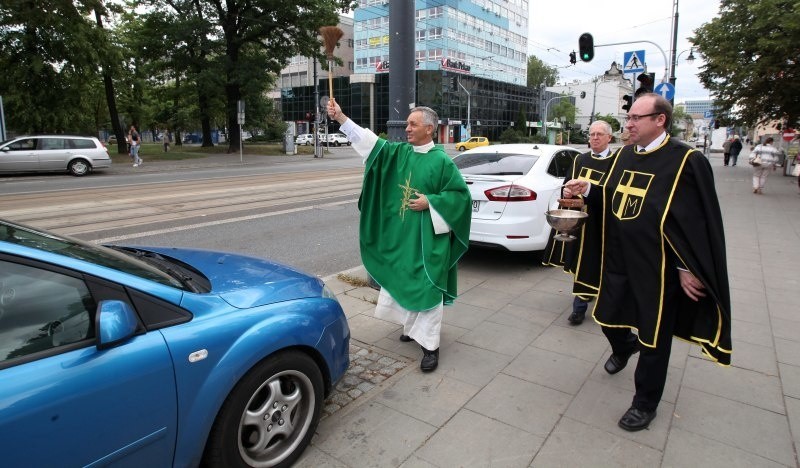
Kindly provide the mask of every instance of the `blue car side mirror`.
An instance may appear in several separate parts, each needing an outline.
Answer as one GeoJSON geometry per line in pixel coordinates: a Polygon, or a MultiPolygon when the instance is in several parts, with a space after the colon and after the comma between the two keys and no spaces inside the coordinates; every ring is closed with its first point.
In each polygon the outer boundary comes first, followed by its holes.
{"type": "Polygon", "coordinates": [[[98,303],[97,316],[97,326],[98,340],[97,345],[98,349],[104,349],[115,346],[117,344],[134,336],[138,327],[138,318],[135,312],[129,304],[123,301],[115,300],[105,300],[98,303]]]}

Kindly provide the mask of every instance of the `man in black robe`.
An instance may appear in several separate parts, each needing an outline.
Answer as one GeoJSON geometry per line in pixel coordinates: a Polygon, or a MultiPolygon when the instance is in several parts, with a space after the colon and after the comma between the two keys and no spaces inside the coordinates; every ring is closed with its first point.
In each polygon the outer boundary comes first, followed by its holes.
{"type": "MultiPolygon", "coordinates": [[[[560,241],[551,236],[545,249],[542,264],[561,267],[568,273],[573,274],[573,310],[568,318],[569,324],[578,325],[583,322],[589,301],[596,297],[600,279],[600,252],[602,233],[603,199],[598,197],[593,200],[594,204],[585,206],[589,216],[579,231],[574,234],[576,239],[568,242],[560,241]]],[[[588,181],[596,187],[603,187],[606,177],[616,154],[608,147],[612,137],[612,127],[606,122],[601,120],[593,123],[589,129],[589,143],[591,150],[576,157],[571,168],[569,179],[577,178],[588,181]]]]}
{"type": "Polygon", "coordinates": [[[631,329],[637,329],[640,354],[634,377],[636,392],[631,406],[619,421],[619,426],[629,432],[647,428],[654,417],[664,389],[673,335],[698,344],[705,355],[723,365],[729,365],[731,356],[731,310],[722,219],[710,165],[703,154],[670,137],[666,131],[672,118],[672,106],[661,96],[649,93],[638,98],[631,107],[626,126],[633,144],[625,147],[618,153],[603,190],[591,190],[588,182],[578,179],[569,180],[564,190],[566,197],[581,193],[589,198],[605,196],[601,280],[593,315],[611,343],[613,353],[606,366],[622,368],[635,350],[623,341],[631,329]]]}

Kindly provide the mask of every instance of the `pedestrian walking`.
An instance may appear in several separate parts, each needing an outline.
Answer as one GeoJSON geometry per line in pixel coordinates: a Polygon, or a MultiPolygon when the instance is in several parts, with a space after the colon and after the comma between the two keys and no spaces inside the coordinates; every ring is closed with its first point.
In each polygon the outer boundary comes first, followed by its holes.
{"type": "Polygon", "coordinates": [[[773,146],[774,139],[771,137],[767,137],[762,144],[756,146],[751,153],[749,161],[753,168],[753,172],[752,185],[754,194],[763,194],[763,190],[769,173],[775,171],[780,158],[780,151],[773,146]]]}
{"type": "Polygon", "coordinates": [[[729,365],[731,357],[731,308],[723,224],[710,164],[702,153],[670,137],[666,131],[672,119],[672,105],[660,95],[649,93],[638,98],[631,107],[626,126],[631,135],[631,144],[620,150],[602,188],[596,190],[588,181],[577,179],[568,180],[564,190],[566,196],[582,194],[590,201],[597,196],[606,200],[601,246],[602,262],[601,279],[593,315],[611,344],[612,354],[604,365],[606,372],[613,374],[625,367],[632,354],[640,352],[634,375],[635,393],[630,407],[617,424],[625,430],[636,431],[647,428],[655,417],[665,386],[673,335],[699,345],[704,355],[723,365],[729,365]],[[632,329],[638,330],[638,344],[631,340],[632,329]]]}
{"type": "Polygon", "coordinates": [[[731,153],[731,146],[733,141],[733,137],[726,139],[722,146],[723,150],[724,166],[728,166],[729,164],[730,157],[731,153]]]}
{"type": "Polygon", "coordinates": [[[140,136],[136,129],[134,125],[131,125],[128,134],[128,138],[130,146],[130,153],[133,163],[133,167],[137,167],[141,166],[143,162],[139,155],[140,145],[140,136]]]}
{"type": "Polygon", "coordinates": [[[163,149],[164,153],[169,151],[170,143],[170,139],[168,133],[165,131],[162,138],[163,140],[163,149]]]}
{"type": "MultiPolygon", "coordinates": [[[[573,306],[568,321],[571,325],[579,325],[584,321],[589,302],[597,295],[600,279],[600,265],[603,207],[605,200],[595,198],[596,205],[586,206],[586,211],[589,215],[581,230],[575,234],[576,239],[570,242],[557,241],[552,235],[545,249],[542,264],[561,267],[567,272],[573,275],[573,306]]],[[[609,147],[613,130],[606,121],[596,121],[589,127],[589,143],[591,150],[576,157],[568,178],[586,180],[601,190],[616,155],[609,147]]]]}
{"type": "Polygon", "coordinates": [[[733,140],[730,147],[730,158],[731,166],[737,166],[738,157],[742,150],[743,146],[740,138],[738,135],[734,135],[733,140]]]}
{"type": "Polygon", "coordinates": [[[354,149],[364,158],[366,164],[361,194],[358,205],[360,212],[359,242],[362,260],[367,271],[381,287],[375,311],[375,317],[403,325],[400,341],[416,341],[422,348],[421,371],[428,372],[435,370],[438,364],[443,305],[452,303],[457,294],[457,263],[468,247],[472,205],[470,193],[458,169],[447,154],[433,144],[433,136],[438,126],[438,115],[431,109],[423,106],[411,109],[406,125],[407,142],[389,142],[376,136],[373,132],[357,125],[344,114],[335,99],[329,98],[327,115],[341,124],[340,130],[346,134],[354,149]]]}

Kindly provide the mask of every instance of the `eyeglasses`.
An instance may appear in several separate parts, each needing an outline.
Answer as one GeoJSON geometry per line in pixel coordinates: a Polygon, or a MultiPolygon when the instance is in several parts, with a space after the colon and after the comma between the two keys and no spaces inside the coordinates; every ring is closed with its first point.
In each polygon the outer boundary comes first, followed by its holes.
{"type": "Polygon", "coordinates": [[[661,112],[656,112],[647,114],[640,115],[630,114],[624,117],[626,122],[631,121],[634,123],[636,123],[640,120],[646,117],[650,117],[655,116],[662,114],[661,112]]]}
{"type": "Polygon", "coordinates": [[[603,133],[590,133],[589,136],[590,138],[601,137],[608,135],[609,134],[603,133]]]}

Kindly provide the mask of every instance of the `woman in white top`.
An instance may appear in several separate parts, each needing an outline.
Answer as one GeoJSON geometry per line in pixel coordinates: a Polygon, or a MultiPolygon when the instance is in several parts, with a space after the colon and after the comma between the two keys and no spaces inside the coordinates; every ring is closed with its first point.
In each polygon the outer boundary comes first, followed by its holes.
{"type": "Polygon", "coordinates": [[[750,157],[751,165],[756,157],[760,158],[760,165],[754,165],[753,182],[753,194],[762,194],[769,171],[775,171],[780,158],[780,150],[776,148],[771,144],[775,141],[772,137],[768,137],[763,143],[756,146],[752,151],[750,157]]]}

